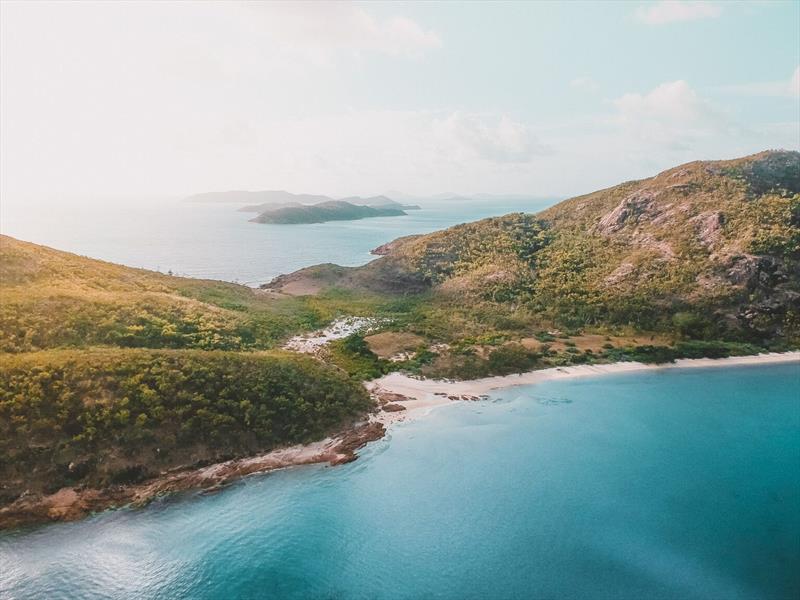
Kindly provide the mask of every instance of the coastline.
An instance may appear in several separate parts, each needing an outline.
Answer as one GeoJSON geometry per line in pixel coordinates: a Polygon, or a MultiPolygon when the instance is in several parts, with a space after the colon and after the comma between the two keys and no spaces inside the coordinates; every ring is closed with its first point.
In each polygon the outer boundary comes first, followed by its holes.
{"type": "Polygon", "coordinates": [[[393,373],[367,383],[371,390],[378,389],[388,393],[398,394],[417,399],[417,404],[408,403],[409,410],[416,413],[417,409],[448,403],[447,396],[479,396],[498,389],[539,383],[550,380],[556,380],[634,372],[668,370],[688,368],[728,367],[737,366],[775,364],[800,362],[800,350],[781,353],[770,353],[722,358],[679,359],[672,363],[650,364],[635,362],[618,362],[614,363],[555,367],[502,376],[495,376],[472,380],[450,381],[446,380],[418,379],[398,373],[393,373]]]}
{"type": "Polygon", "coordinates": [[[714,359],[682,359],[667,364],[649,364],[630,362],[559,367],[530,371],[518,374],[459,381],[420,379],[399,373],[392,373],[365,383],[378,407],[365,421],[355,423],[338,434],[313,443],[282,448],[248,457],[230,460],[205,466],[173,469],[143,483],[102,489],[82,488],[64,488],[48,496],[23,496],[0,509],[0,530],[36,523],[77,520],[97,511],[128,506],[141,507],[158,497],[186,490],[201,490],[210,493],[246,476],[301,465],[327,463],[333,466],[357,460],[357,451],[368,443],[382,438],[393,424],[421,419],[436,408],[461,401],[476,401],[485,398],[487,393],[494,390],[555,380],[645,371],[772,364],[800,363],[800,351],[714,359]]]}

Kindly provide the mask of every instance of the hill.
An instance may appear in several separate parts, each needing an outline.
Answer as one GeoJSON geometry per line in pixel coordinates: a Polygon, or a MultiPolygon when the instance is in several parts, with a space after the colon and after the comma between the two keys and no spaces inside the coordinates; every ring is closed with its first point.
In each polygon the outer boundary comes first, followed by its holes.
{"type": "Polygon", "coordinates": [[[320,223],[343,220],[356,220],[365,218],[387,216],[401,216],[406,214],[403,210],[396,208],[375,208],[368,206],[359,206],[343,201],[327,201],[318,204],[297,206],[287,206],[265,211],[251,221],[259,223],[284,224],[299,224],[320,223]]]}
{"type": "MultiPolygon", "coordinates": [[[[147,480],[164,472],[265,451],[284,445],[320,439],[362,418],[372,405],[363,387],[342,371],[309,358],[278,351],[267,351],[290,335],[325,324],[342,311],[338,300],[287,298],[233,284],[181,278],[102,262],[0,235],[0,526],[46,517],[38,512],[39,499],[67,485],[92,495],[92,490],[147,480]],[[23,509],[7,512],[2,507],[24,496],[23,509]]],[[[129,497],[103,493],[98,497],[98,508],[129,497]]],[[[348,311],[359,304],[347,301],[348,311]]]]}
{"type": "Polygon", "coordinates": [[[0,352],[24,352],[59,347],[78,347],[88,345],[113,345],[122,347],[183,348],[230,350],[266,349],[299,330],[320,326],[332,317],[326,310],[312,307],[306,301],[267,294],[237,284],[176,277],[95,260],[21,241],[0,235],[0,352]]]}
{"type": "Polygon", "coordinates": [[[718,340],[781,348],[800,343],[800,153],[771,150],[737,160],[692,162],[666,171],[646,180],[634,181],[565,201],[536,215],[517,213],[458,226],[428,235],[405,237],[376,250],[385,255],[363,267],[346,269],[322,266],[276,279],[268,286],[275,291],[308,279],[326,282],[319,289],[369,290],[393,298],[425,295],[426,300],[416,303],[403,327],[431,341],[470,347],[479,355],[487,346],[463,341],[478,338],[502,341],[547,338],[546,331],[648,332],[675,340],[718,340]]]}

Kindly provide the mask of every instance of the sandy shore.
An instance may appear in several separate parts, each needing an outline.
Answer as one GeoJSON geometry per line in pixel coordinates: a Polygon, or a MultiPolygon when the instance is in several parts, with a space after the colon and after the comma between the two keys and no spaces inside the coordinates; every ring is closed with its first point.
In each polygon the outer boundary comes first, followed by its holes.
{"type": "Polygon", "coordinates": [[[410,399],[401,403],[407,410],[402,412],[380,413],[374,418],[387,426],[399,421],[414,419],[429,413],[431,409],[462,399],[475,399],[492,391],[510,387],[540,383],[545,381],[634,372],[668,370],[686,368],[726,367],[800,362],[800,351],[715,359],[682,359],[667,364],[649,364],[630,362],[550,368],[511,375],[461,381],[418,379],[399,373],[392,373],[368,383],[368,388],[375,394],[397,394],[410,399]]]}

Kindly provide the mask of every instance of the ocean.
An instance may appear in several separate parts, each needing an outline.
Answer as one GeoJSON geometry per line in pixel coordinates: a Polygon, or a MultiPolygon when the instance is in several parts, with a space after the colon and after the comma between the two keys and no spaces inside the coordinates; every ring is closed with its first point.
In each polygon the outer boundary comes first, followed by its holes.
{"type": "Polygon", "coordinates": [[[358,266],[374,259],[369,250],[401,236],[435,231],[456,224],[514,212],[537,212],[555,203],[557,199],[445,201],[424,201],[422,210],[408,211],[408,215],[305,225],[276,225],[250,223],[253,213],[238,212],[236,204],[189,203],[166,198],[162,201],[100,201],[69,202],[64,209],[56,203],[5,201],[0,205],[0,232],[20,239],[111,262],[192,277],[224,280],[255,286],[269,281],[278,275],[316,264],[331,262],[345,266],[358,266]]]}
{"type": "Polygon", "coordinates": [[[46,525],[0,534],[0,598],[230,599],[234,598],[341,599],[681,599],[797,599],[800,593],[800,365],[781,365],[653,371],[554,381],[497,391],[488,401],[451,404],[434,410],[426,418],[394,426],[387,437],[366,447],[357,462],[337,467],[311,466],[252,476],[215,495],[191,492],[159,500],[145,509],[107,511],[76,523],[46,525]]]}

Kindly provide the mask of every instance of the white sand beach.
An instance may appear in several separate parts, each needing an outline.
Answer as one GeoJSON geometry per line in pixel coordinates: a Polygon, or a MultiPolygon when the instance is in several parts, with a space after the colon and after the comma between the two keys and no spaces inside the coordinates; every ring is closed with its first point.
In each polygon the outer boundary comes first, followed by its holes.
{"type": "Polygon", "coordinates": [[[496,376],[472,380],[454,381],[415,378],[401,373],[392,373],[367,383],[368,389],[374,393],[398,394],[409,398],[401,403],[407,410],[398,412],[380,412],[373,418],[387,426],[393,423],[419,418],[429,413],[433,408],[464,399],[472,399],[495,390],[516,386],[535,384],[543,381],[634,372],[695,368],[726,367],[800,362],[800,351],[784,352],[713,359],[708,358],[694,359],[680,359],[673,363],[657,364],[647,364],[636,362],[624,362],[551,368],[504,376],[496,376]]]}

